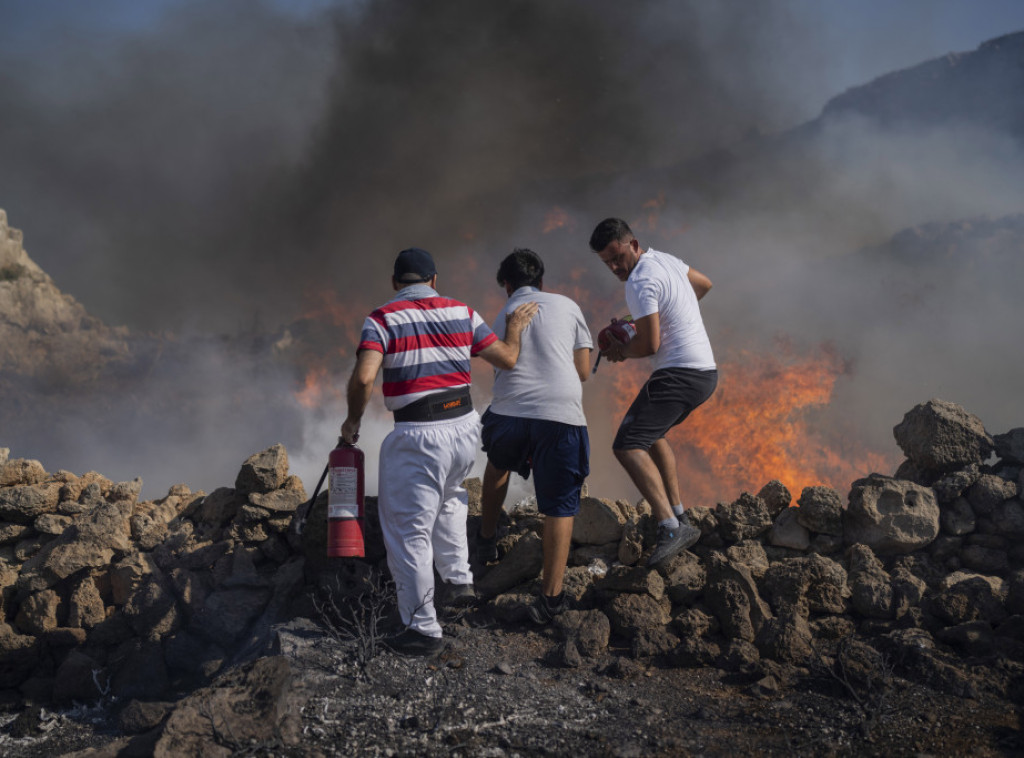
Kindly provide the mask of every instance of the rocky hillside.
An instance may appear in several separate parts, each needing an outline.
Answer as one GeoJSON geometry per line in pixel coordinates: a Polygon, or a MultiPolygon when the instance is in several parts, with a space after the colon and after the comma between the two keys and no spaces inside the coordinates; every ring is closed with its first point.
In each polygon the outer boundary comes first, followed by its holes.
{"type": "Polygon", "coordinates": [[[128,360],[129,354],[125,330],[110,329],[89,314],[73,297],[60,291],[49,276],[24,251],[22,231],[8,226],[6,211],[0,210],[0,381],[33,380],[47,382],[71,381],[83,384],[95,379],[108,365],[128,360]]]}
{"type": "MultiPolygon", "coordinates": [[[[0,455],[0,700],[8,715],[0,743],[17,755],[53,753],[38,730],[47,708],[92,704],[123,736],[102,738],[108,754],[196,754],[254,745],[275,754],[304,755],[342,748],[346,755],[375,755],[386,749],[422,754],[450,754],[446,733],[480,748],[498,733],[503,744],[529,751],[555,743],[555,754],[624,754],[613,749],[639,739],[660,754],[699,749],[711,735],[687,724],[723,717],[721,705],[681,711],[680,682],[701,670],[736,686],[732,696],[756,703],[799,698],[800,682],[839,685],[842,717],[794,715],[796,724],[822,718],[834,732],[828,744],[858,752],[874,734],[899,741],[912,732],[925,752],[936,749],[923,713],[904,706],[897,724],[887,697],[912,691],[917,702],[941,700],[950,717],[962,718],[963,702],[983,703],[987,726],[969,733],[976,746],[1000,747],[1010,724],[1002,717],[1024,694],[1024,427],[991,436],[974,416],[952,403],[934,399],[909,411],[893,433],[907,459],[894,476],[874,474],[852,483],[847,496],[826,487],[807,487],[795,501],[778,481],[715,508],[690,509],[703,534],[698,544],[655,572],[644,567],[657,527],[646,504],[586,497],[575,527],[566,584],[576,606],[539,639],[525,617],[541,572],[540,518],[530,500],[517,504],[502,527],[500,562],[475,567],[478,607],[445,616],[451,646],[428,670],[444,667],[444,691],[411,696],[420,663],[397,664],[382,640],[392,605],[375,502],[368,499],[366,559],[326,559],[326,498],[319,497],[301,534],[295,530],[306,492],[288,470],[287,452],[278,445],[245,460],[233,485],[205,494],[179,484],[158,500],[139,500],[140,481],[115,483],[95,473],[46,472],[38,462],[0,455]],[[506,687],[518,692],[517,665],[548,676],[571,671],[594,687],[583,699],[572,685],[558,696],[574,715],[554,736],[515,722],[500,696],[506,687]],[[654,714],[614,710],[617,694],[645,671],[673,694],[654,714]],[[447,732],[436,728],[442,716],[459,723],[447,732]],[[341,680],[323,679],[323,671],[340,672],[341,680]],[[509,677],[495,682],[488,665],[509,677]]],[[[479,482],[470,481],[469,534],[477,532],[479,482]]],[[[755,725],[734,739],[761,740],[755,725]]],[[[819,742],[798,739],[808,752],[819,742]]]]}
{"type": "Polygon", "coordinates": [[[957,123],[974,123],[1024,139],[1024,100],[1020,97],[1024,89],[1024,31],[986,41],[973,52],[955,53],[880,77],[864,85],[852,88],[829,101],[820,118],[826,120],[853,114],[872,120],[883,126],[944,126],[957,123]]]}

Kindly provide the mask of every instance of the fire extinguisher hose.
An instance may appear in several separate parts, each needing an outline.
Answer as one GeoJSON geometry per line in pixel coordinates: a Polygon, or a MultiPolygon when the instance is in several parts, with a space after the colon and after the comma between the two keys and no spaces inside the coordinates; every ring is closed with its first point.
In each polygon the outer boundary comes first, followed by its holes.
{"type": "Polygon", "coordinates": [[[301,536],[312,507],[318,496],[327,476],[329,468],[329,462],[323,472],[309,501],[300,506],[291,525],[291,532],[296,536],[301,536]]]}

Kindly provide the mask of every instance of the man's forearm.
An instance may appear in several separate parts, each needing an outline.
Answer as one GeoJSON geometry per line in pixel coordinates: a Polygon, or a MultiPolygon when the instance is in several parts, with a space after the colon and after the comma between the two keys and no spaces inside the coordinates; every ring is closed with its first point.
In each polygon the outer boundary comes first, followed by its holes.
{"type": "Polygon", "coordinates": [[[358,357],[347,387],[347,395],[348,415],[342,426],[341,433],[346,442],[353,443],[357,440],[361,419],[369,403],[374,383],[381,366],[383,358],[381,353],[370,350],[359,351],[358,357]]]}
{"type": "Polygon", "coordinates": [[[372,394],[373,382],[366,383],[359,378],[355,372],[354,372],[349,381],[347,389],[348,420],[356,422],[360,421],[369,403],[372,394]]]}
{"type": "Polygon", "coordinates": [[[656,350],[636,339],[625,344],[623,351],[623,358],[634,359],[647,357],[656,354],[656,350]]]}
{"type": "Polygon", "coordinates": [[[508,329],[504,339],[502,341],[506,345],[505,356],[513,365],[517,362],[521,347],[521,336],[523,328],[517,329],[508,329]]]}

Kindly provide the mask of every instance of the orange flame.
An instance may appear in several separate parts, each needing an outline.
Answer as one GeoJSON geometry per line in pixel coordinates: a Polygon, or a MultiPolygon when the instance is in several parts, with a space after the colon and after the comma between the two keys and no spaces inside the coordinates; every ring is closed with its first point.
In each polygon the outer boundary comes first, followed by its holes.
{"type": "Polygon", "coordinates": [[[294,393],[296,401],[302,406],[311,410],[322,406],[328,401],[339,401],[343,394],[337,383],[328,380],[328,366],[316,366],[307,371],[303,388],[294,393]]]}
{"type": "Polygon", "coordinates": [[[312,336],[297,359],[306,368],[302,387],[293,393],[296,400],[303,407],[312,409],[329,402],[335,402],[344,397],[345,377],[339,377],[337,373],[354,353],[360,338],[363,321],[369,310],[357,303],[340,301],[335,291],[330,288],[307,293],[305,300],[312,305],[293,323],[293,329],[304,329],[312,336]],[[326,350],[315,350],[319,344],[330,344],[330,348],[326,350]]]}
{"type": "MultiPolygon", "coordinates": [[[[676,457],[685,504],[713,505],[717,500],[732,500],[742,491],[756,492],[768,481],[779,478],[797,499],[804,487],[825,483],[843,492],[852,481],[874,471],[892,471],[897,463],[820,423],[832,398],[837,380],[848,370],[841,357],[826,347],[800,352],[788,345],[777,345],[770,354],[737,351],[719,361],[720,383],[711,399],[668,434],[676,457]]],[[[309,351],[296,357],[306,369],[303,386],[294,393],[297,402],[307,408],[344,400],[344,380],[337,370],[347,367],[357,345],[364,317],[373,309],[355,301],[341,301],[333,290],[324,290],[309,299],[315,305],[298,320],[330,350],[309,351]]],[[[589,381],[583,392],[593,440],[591,470],[604,476],[621,470],[609,451],[615,427],[651,371],[650,361],[629,361],[615,365],[603,363],[596,387],[589,381]]],[[[607,279],[599,261],[583,252],[580,264],[545,282],[549,291],[560,291],[582,305],[595,336],[611,317],[624,315],[620,289],[597,284],[607,279]]],[[[495,283],[489,267],[467,252],[460,263],[446,268],[444,293],[467,302],[490,323],[505,304],[505,292],[495,283]]],[[[557,207],[545,217],[545,232],[573,225],[568,213],[557,207]]],[[[645,205],[650,214],[639,223],[655,228],[665,201],[661,196],[645,205]]],[[[489,372],[474,365],[474,383],[486,394],[489,372]]]]}
{"type": "Polygon", "coordinates": [[[643,210],[647,211],[646,217],[641,219],[637,225],[637,232],[653,232],[658,231],[661,238],[668,239],[673,239],[689,231],[689,224],[681,224],[676,227],[664,227],[660,229],[661,213],[666,205],[666,194],[662,190],[657,196],[644,202],[642,206],[643,210]]]}
{"type": "MultiPolygon", "coordinates": [[[[782,347],[775,353],[759,356],[746,351],[729,360],[719,362],[719,385],[714,395],[668,435],[676,456],[680,483],[685,503],[710,505],[720,498],[732,499],[741,491],[757,492],[768,480],[779,479],[797,499],[805,486],[829,485],[843,492],[852,481],[874,471],[892,470],[896,463],[853,442],[832,439],[830,434],[814,427],[810,413],[829,404],[837,378],[846,371],[842,360],[826,346],[809,355],[796,356],[790,348],[782,347]]],[[[616,366],[616,393],[621,399],[620,417],[628,407],[651,367],[630,362],[616,366]]]]}
{"type": "Polygon", "coordinates": [[[570,217],[567,211],[560,207],[556,206],[546,214],[543,227],[543,233],[547,234],[559,229],[565,228],[570,226],[570,217]]]}

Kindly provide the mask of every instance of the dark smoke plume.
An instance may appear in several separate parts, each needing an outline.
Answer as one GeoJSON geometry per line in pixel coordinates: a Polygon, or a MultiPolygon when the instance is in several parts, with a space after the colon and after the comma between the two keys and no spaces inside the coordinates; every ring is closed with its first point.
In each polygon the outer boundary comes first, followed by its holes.
{"type": "MultiPolygon", "coordinates": [[[[360,314],[387,297],[389,267],[397,249],[418,244],[436,253],[446,290],[492,316],[500,303],[492,268],[512,246],[530,246],[545,256],[552,286],[579,294],[594,330],[622,308],[621,289],[585,250],[589,230],[603,216],[620,215],[633,221],[646,244],[678,254],[716,281],[704,311],[720,358],[745,348],[769,352],[780,336],[809,351],[826,342],[849,366],[821,423],[884,449],[902,412],[933,394],[964,404],[998,432],[1024,422],[1019,396],[1020,352],[1009,354],[991,323],[1021,322],[1020,299],[985,294],[1004,283],[1005,253],[986,257],[973,236],[959,248],[971,265],[949,268],[951,277],[969,277],[967,289],[943,290],[928,250],[913,257],[878,252],[900,231],[926,224],[954,224],[986,214],[1008,217],[1024,208],[1020,135],[981,113],[902,121],[848,103],[871,103],[873,90],[851,94],[810,125],[787,132],[807,118],[808,93],[822,92],[828,51],[820,48],[813,20],[782,0],[752,3],[566,1],[344,3],[298,19],[261,2],[231,0],[217,4],[182,2],[153,28],[105,40],[55,39],[45,63],[26,65],[14,51],[0,54],[0,205],[26,234],[26,248],[55,281],[108,323],[202,335],[245,332],[257,349],[196,349],[196,370],[168,371],[166,382],[143,385],[134,402],[152,408],[157,385],[202,398],[191,421],[164,425],[167,447],[212,439],[226,470],[268,441],[308,447],[319,460],[340,420],[332,406],[309,432],[286,400],[262,408],[251,397],[291,398],[296,367],[259,370],[261,350],[305,339],[300,317],[329,297],[360,314]],[[548,228],[546,220],[556,208],[561,222],[548,228]],[[243,403],[234,388],[248,382],[243,403]]],[[[336,338],[302,345],[301,355],[335,355],[332,380],[341,385],[349,349],[339,325],[336,338]]],[[[587,388],[592,425],[609,425],[607,373],[587,388]]],[[[54,461],[62,467],[98,468],[82,459],[54,461]]],[[[47,446],[36,434],[29,455],[47,446]]],[[[75,425],[92,427],[85,408],[75,425]]],[[[905,97],[884,102],[898,112],[905,97]]]]}

